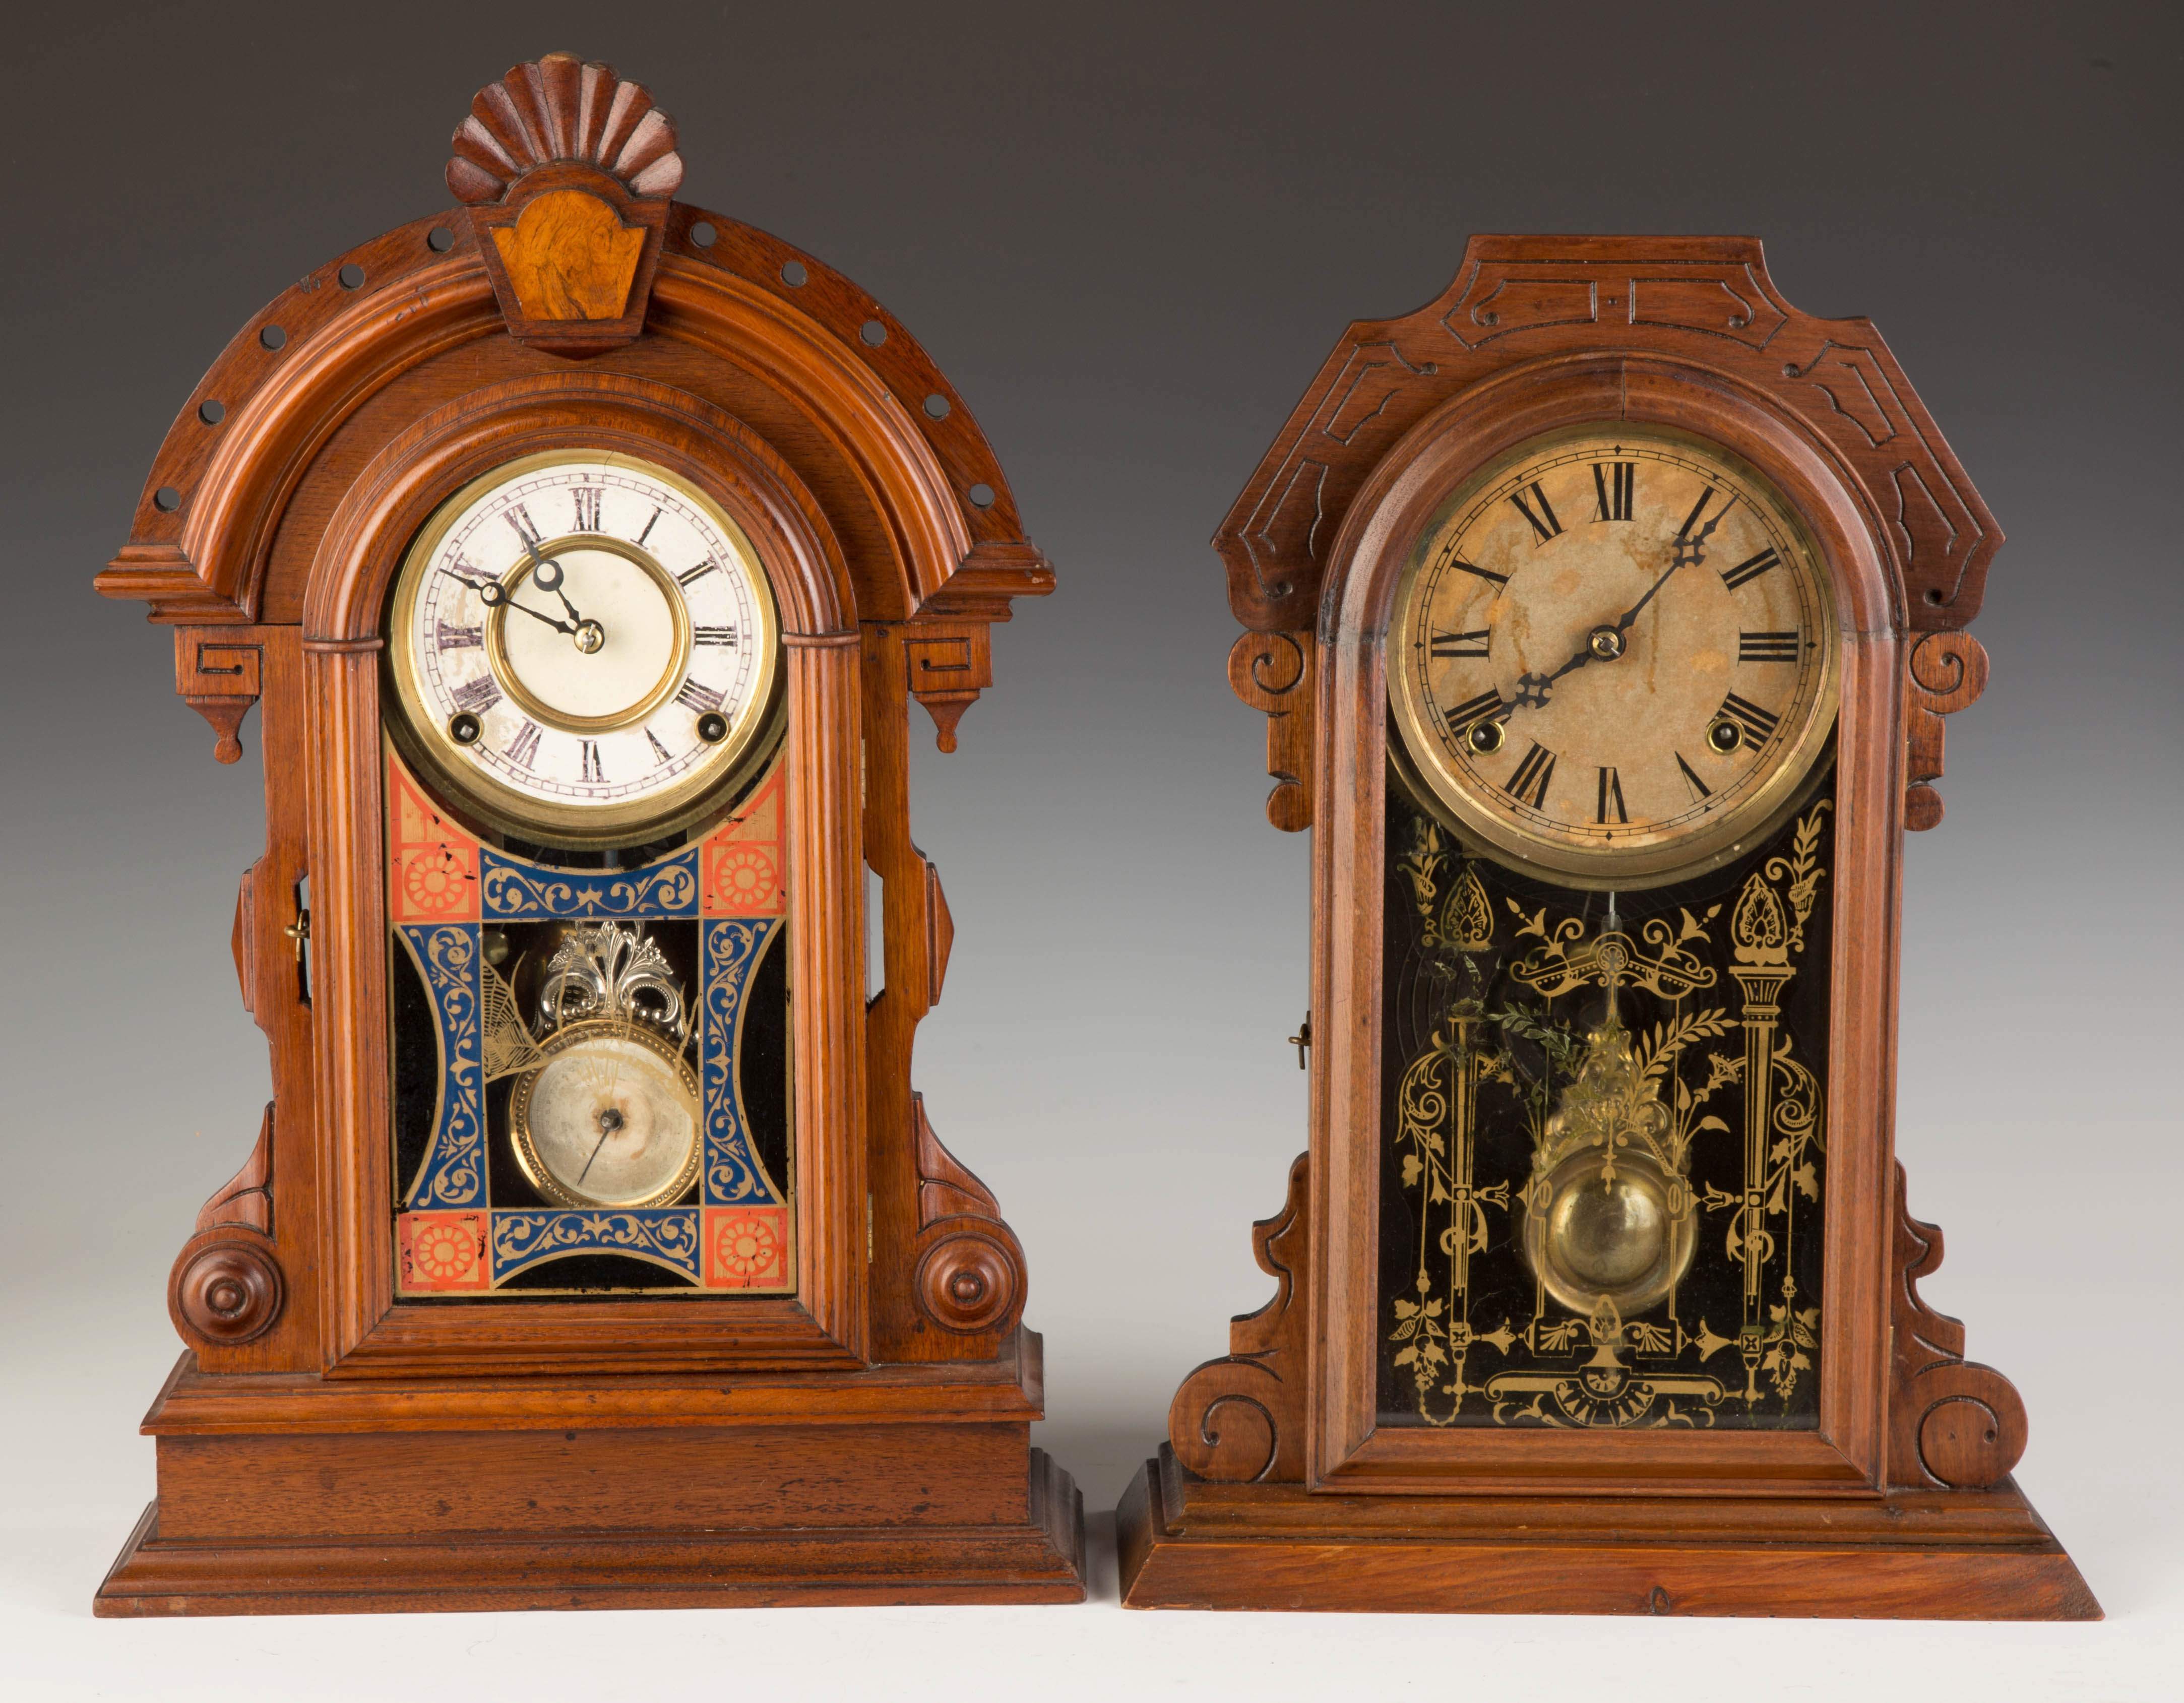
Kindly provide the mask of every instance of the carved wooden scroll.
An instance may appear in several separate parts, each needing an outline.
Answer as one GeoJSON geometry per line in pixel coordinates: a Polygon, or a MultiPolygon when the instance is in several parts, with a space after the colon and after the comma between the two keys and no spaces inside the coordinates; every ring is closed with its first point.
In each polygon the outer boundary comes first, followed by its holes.
{"type": "Polygon", "coordinates": [[[171,1268],[169,1291],[170,1316],[184,1339],[198,1349],[237,1346],[263,1335],[276,1321],[286,1300],[286,1280],[272,1241],[271,1170],[274,1106],[267,1105],[255,1145],[237,1173],[212,1195],[198,1216],[193,1233],[171,1268]]]}
{"type": "Polygon", "coordinates": [[[1895,1172],[1895,1282],[1892,1301],[1892,1352],[1888,1453],[1890,1483],[1925,1488],[1982,1489],[1998,1484],[2024,1453],[2028,1430],[2024,1406],[2013,1385],[1998,1371],[1964,1359],[1964,1330],[1961,1322],[1932,1310],[1919,1297],[1917,1281],[1937,1269],[1944,1257],[1942,1231],[1908,1215],[1905,1172],[1899,1162],[1895,1172]]]}
{"type": "Polygon", "coordinates": [[[1904,718],[1906,748],[1905,827],[1921,832],[1938,825],[1944,814],[1943,800],[1930,783],[1944,773],[1944,730],[1942,718],[1970,704],[1983,693],[1990,669],[1985,650],[1979,642],[1963,632],[1923,634],[1914,642],[1906,658],[1904,718]]]}
{"type": "Polygon", "coordinates": [[[1267,771],[1278,782],[1267,800],[1266,813],[1271,824],[1288,832],[1311,826],[1316,797],[1313,771],[1313,726],[1314,642],[1311,632],[1245,632],[1230,649],[1228,668],[1232,689],[1245,704],[1268,715],[1267,771]]]}
{"type": "Polygon", "coordinates": [[[1279,1281],[1277,1294],[1264,1308],[1232,1321],[1230,1355],[1197,1367],[1181,1384],[1171,1405],[1167,1433],[1178,1461],[1200,1477],[1227,1482],[1301,1482],[1303,1476],[1308,1348],[1306,1296],[1301,1284],[1309,1244],[1309,1155],[1293,1162],[1285,1205],[1279,1216],[1254,1224],[1254,1253],[1262,1269],[1279,1281]]]}
{"type": "Polygon", "coordinates": [[[1007,1333],[1021,1315],[1026,1292],[1024,1261],[1019,1243],[1000,1216],[996,1199],[989,1188],[942,1145],[926,1114],[922,1094],[913,1094],[918,1179],[917,1201],[919,1226],[914,1291],[920,1310],[943,1329],[964,1334],[1007,1333]]]}
{"type": "Polygon", "coordinates": [[[520,342],[574,359],[596,355],[636,339],[643,326],[672,194],[683,175],[673,123],[640,85],[621,79],[611,67],[559,53],[516,65],[474,97],[471,114],[454,133],[446,174],[448,188],[465,205],[510,333],[520,342]]]}
{"type": "Polygon", "coordinates": [[[217,736],[214,754],[218,761],[231,765],[243,754],[238,733],[241,722],[262,693],[263,643],[253,631],[229,626],[181,626],[175,632],[176,691],[213,727],[217,736]]]}

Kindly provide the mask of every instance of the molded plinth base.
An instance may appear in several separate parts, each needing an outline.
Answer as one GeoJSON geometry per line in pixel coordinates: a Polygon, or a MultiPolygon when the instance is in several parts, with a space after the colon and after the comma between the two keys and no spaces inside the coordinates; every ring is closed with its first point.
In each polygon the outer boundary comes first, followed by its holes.
{"type": "Polygon", "coordinates": [[[287,1377],[207,1377],[184,1360],[145,1424],[159,1439],[159,1491],[95,1597],[98,1616],[553,1608],[1080,1601],[1084,1596],[1082,1501],[1071,1478],[1027,1440],[1038,1400],[1035,1355],[974,1369],[881,1367],[849,1377],[629,1380],[584,1390],[491,1379],[417,1385],[287,1377]]]}
{"type": "Polygon", "coordinates": [[[1988,1492],[1897,1492],[1872,1499],[1655,1499],[1364,1496],[1310,1494],[1297,1483],[1217,1483],[1189,1473],[1166,1444],[1133,1481],[1117,1512],[1123,1600],[1127,1607],[1358,1611],[1618,1613],[2017,1620],[2098,1620],[2102,1611],[2075,1566],[2012,1482],[1988,1492]]]}

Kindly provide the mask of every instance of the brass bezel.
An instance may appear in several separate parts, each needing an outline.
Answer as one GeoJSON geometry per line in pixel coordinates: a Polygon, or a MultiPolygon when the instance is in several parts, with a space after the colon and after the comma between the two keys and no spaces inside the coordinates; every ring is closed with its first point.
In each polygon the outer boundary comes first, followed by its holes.
{"type": "Polygon", "coordinates": [[[1829,562],[1809,526],[1774,481],[1734,449],[1695,432],[1647,421],[1609,419],[1563,426],[1523,439],[1489,460],[1440,501],[1412,545],[1398,584],[1388,629],[1387,695],[1395,725],[1389,750],[1424,804],[1485,854],[1562,885],[1583,890],[1641,890],[1693,877],[1728,862],[1771,832],[1797,806],[1831,737],[1839,702],[1841,610],[1829,562]],[[1785,743],[1767,777],[1742,799],[1683,832],[1636,849],[1568,845],[1527,830],[1480,797],[1461,772],[1449,766],[1430,732],[1401,654],[1413,619],[1421,568],[1448,519],[1518,466],[1567,442],[1603,433],[1660,440],[1713,460],[1763,498],[1765,519],[1786,527],[1820,598],[1819,687],[1794,737],[1785,743]]]}
{"type": "Polygon", "coordinates": [[[702,1167],[705,1145],[703,1096],[696,1073],[675,1044],[641,1023],[618,1017],[588,1019],[565,1026],[538,1044],[548,1061],[517,1077],[510,1094],[508,1120],[511,1146],[523,1175],[541,1194],[562,1207],[593,1210],[630,1210],[671,1204],[693,1187],[702,1167]],[[688,1096],[693,1113],[691,1150],[670,1184],[635,1200],[609,1201],[585,1194],[558,1178],[537,1152],[527,1120],[532,1091],[547,1066],[557,1059],[593,1040],[610,1038],[635,1041],[669,1065],[688,1096]]]}
{"type": "MultiPolygon", "coordinates": [[[[517,457],[466,482],[437,507],[403,556],[391,597],[386,665],[396,713],[385,717],[405,756],[448,796],[494,830],[547,845],[582,848],[628,845],[662,837],[713,815],[769,755],[786,726],[780,615],[766,564],[748,532],[715,499],[686,477],[641,457],[606,450],[560,448],[517,457]],[[703,512],[726,539],[755,591],[760,673],[756,688],[733,721],[728,735],[686,774],[654,793],[602,805],[539,799],[499,781],[465,747],[456,745],[428,706],[411,624],[419,589],[442,541],[462,513],[481,493],[542,469],[571,463],[623,468],[671,487],[703,512]]],[[[661,702],[681,685],[692,648],[686,639],[679,645],[680,668],[666,683],[661,702]]],[[[550,715],[537,718],[565,731],[579,731],[576,719],[550,715]]],[[[495,682],[512,702],[521,703],[504,670],[495,669],[495,682]]],[[[606,535],[577,535],[590,548],[623,543],[606,535]]],[[[673,601],[680,634],[690,626],[677,587],[673,601]]],[[[526,557],[496,576],[505,584],[530,565],[526,557]]]]}

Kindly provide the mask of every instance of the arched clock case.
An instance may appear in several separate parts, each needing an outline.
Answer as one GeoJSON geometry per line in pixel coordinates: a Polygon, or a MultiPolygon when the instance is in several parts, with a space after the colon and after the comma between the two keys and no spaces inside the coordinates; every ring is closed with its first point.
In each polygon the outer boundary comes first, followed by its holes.
{"type": "Polygon", "coordinates": [[[1165,1444],[1117,1515],[1125,1601],[1147,1606],[2082,1618],[2099,1612],[2077,1571],[2009,1478],[2027,1435],[2022,1402],[1916,1291],[1940,1256],[1940,1233],[1908,1216],[1892,1131],[1902,834],[1940,821],[1941,718],[1979,695],[1986,660],[1967,634],[2000,531],[1870,324],[1805,316],[1783,299],[1746,239],[1476,237],[1448,293],[1412,316],[1350,328],[1216,536],[1244,634],[1228,659],[1238,694],[1268,715],[1269,819],[1312,833],[1310,1147],[1256,1247],[1279,1293],[1177,1391],[1165,1444]]]}
{"type": "Polygon", "coordinates": [[[1081,1510],[1071,1481],[1028,1443],[1043,1401],[1039,1338],[1022,1326],[1026,1266],[990,1193],[942,1146],[910,1081],[916,1026],[941,994],[953,931],[937,873],[909,838],[910,704],[930,710],[944,749],[990,676],[990,626],[1054,583],[964,403],[886,309],[817,260],[748,226],[671,199],[682,173],[672,122],[612,69],[554,54],[488,86],[454,136],[451,210],[394,230],[316,270],[246,324],[190,398],[157,457],[127,545],[98,582],[174,629],[177,686],[237,760],[243,716],[259,706],[269,840],[241,884],[232,940],[242,999],[270,1039],[275,1096],[242,1170],[207,1204],[173,1268],[170,1311],[187,1348],[144,1422],[158,1444],[159,1494],[96,1598],[100,1614],[813,1601],[1073,1600],[1081,1596],[1081,1510]]]}

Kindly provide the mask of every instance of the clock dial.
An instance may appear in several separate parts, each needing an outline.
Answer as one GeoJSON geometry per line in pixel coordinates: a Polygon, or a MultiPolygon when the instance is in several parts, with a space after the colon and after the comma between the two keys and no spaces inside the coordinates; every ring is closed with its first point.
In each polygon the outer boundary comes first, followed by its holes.
{"type": "Polygon", "coordinates": [[[627,1207],[666,1203],[686,1192],[696,1177],[699,1161],[699,1087],[694,1072],[671,1043],[629,1021],[605,1019],[577,1023],[558,1032],[542,1046],[546,1062],[519,1080],[511,1095],[509,1118],[518,1160],[532,1182],[549,1199],[569,1207],[627,1207]]]}
{"type": "Polygon", "coordinates": [[[1786,809],[1828,737],[1836,699],[1836,621],[1825,563],[1793,511],[1761,474],[1725,450],[1680,433],[1618,423],[1539,438],[1490,465],[1442,507],[1415,554],[1400,588],[1389,647],[1390,695],[1407,753],[1428,788],[1465,828],[1513,858],[1600,885],[1641,886],[1691,873],[1732,854],[1786,809]]]}
{"type": "Polygon", "coordinates": [[[398,583],[393,621],[393,681],[411,743],[446,781],[493,821],[544,838],[590,844],[688,820],[744,768],[769,732],[779,628],[764,571],[746,536],[710,499],[666,470],[626,456],[573,453],[526,458],[475,482],[446,504],[412,548],[398,583]]]}

